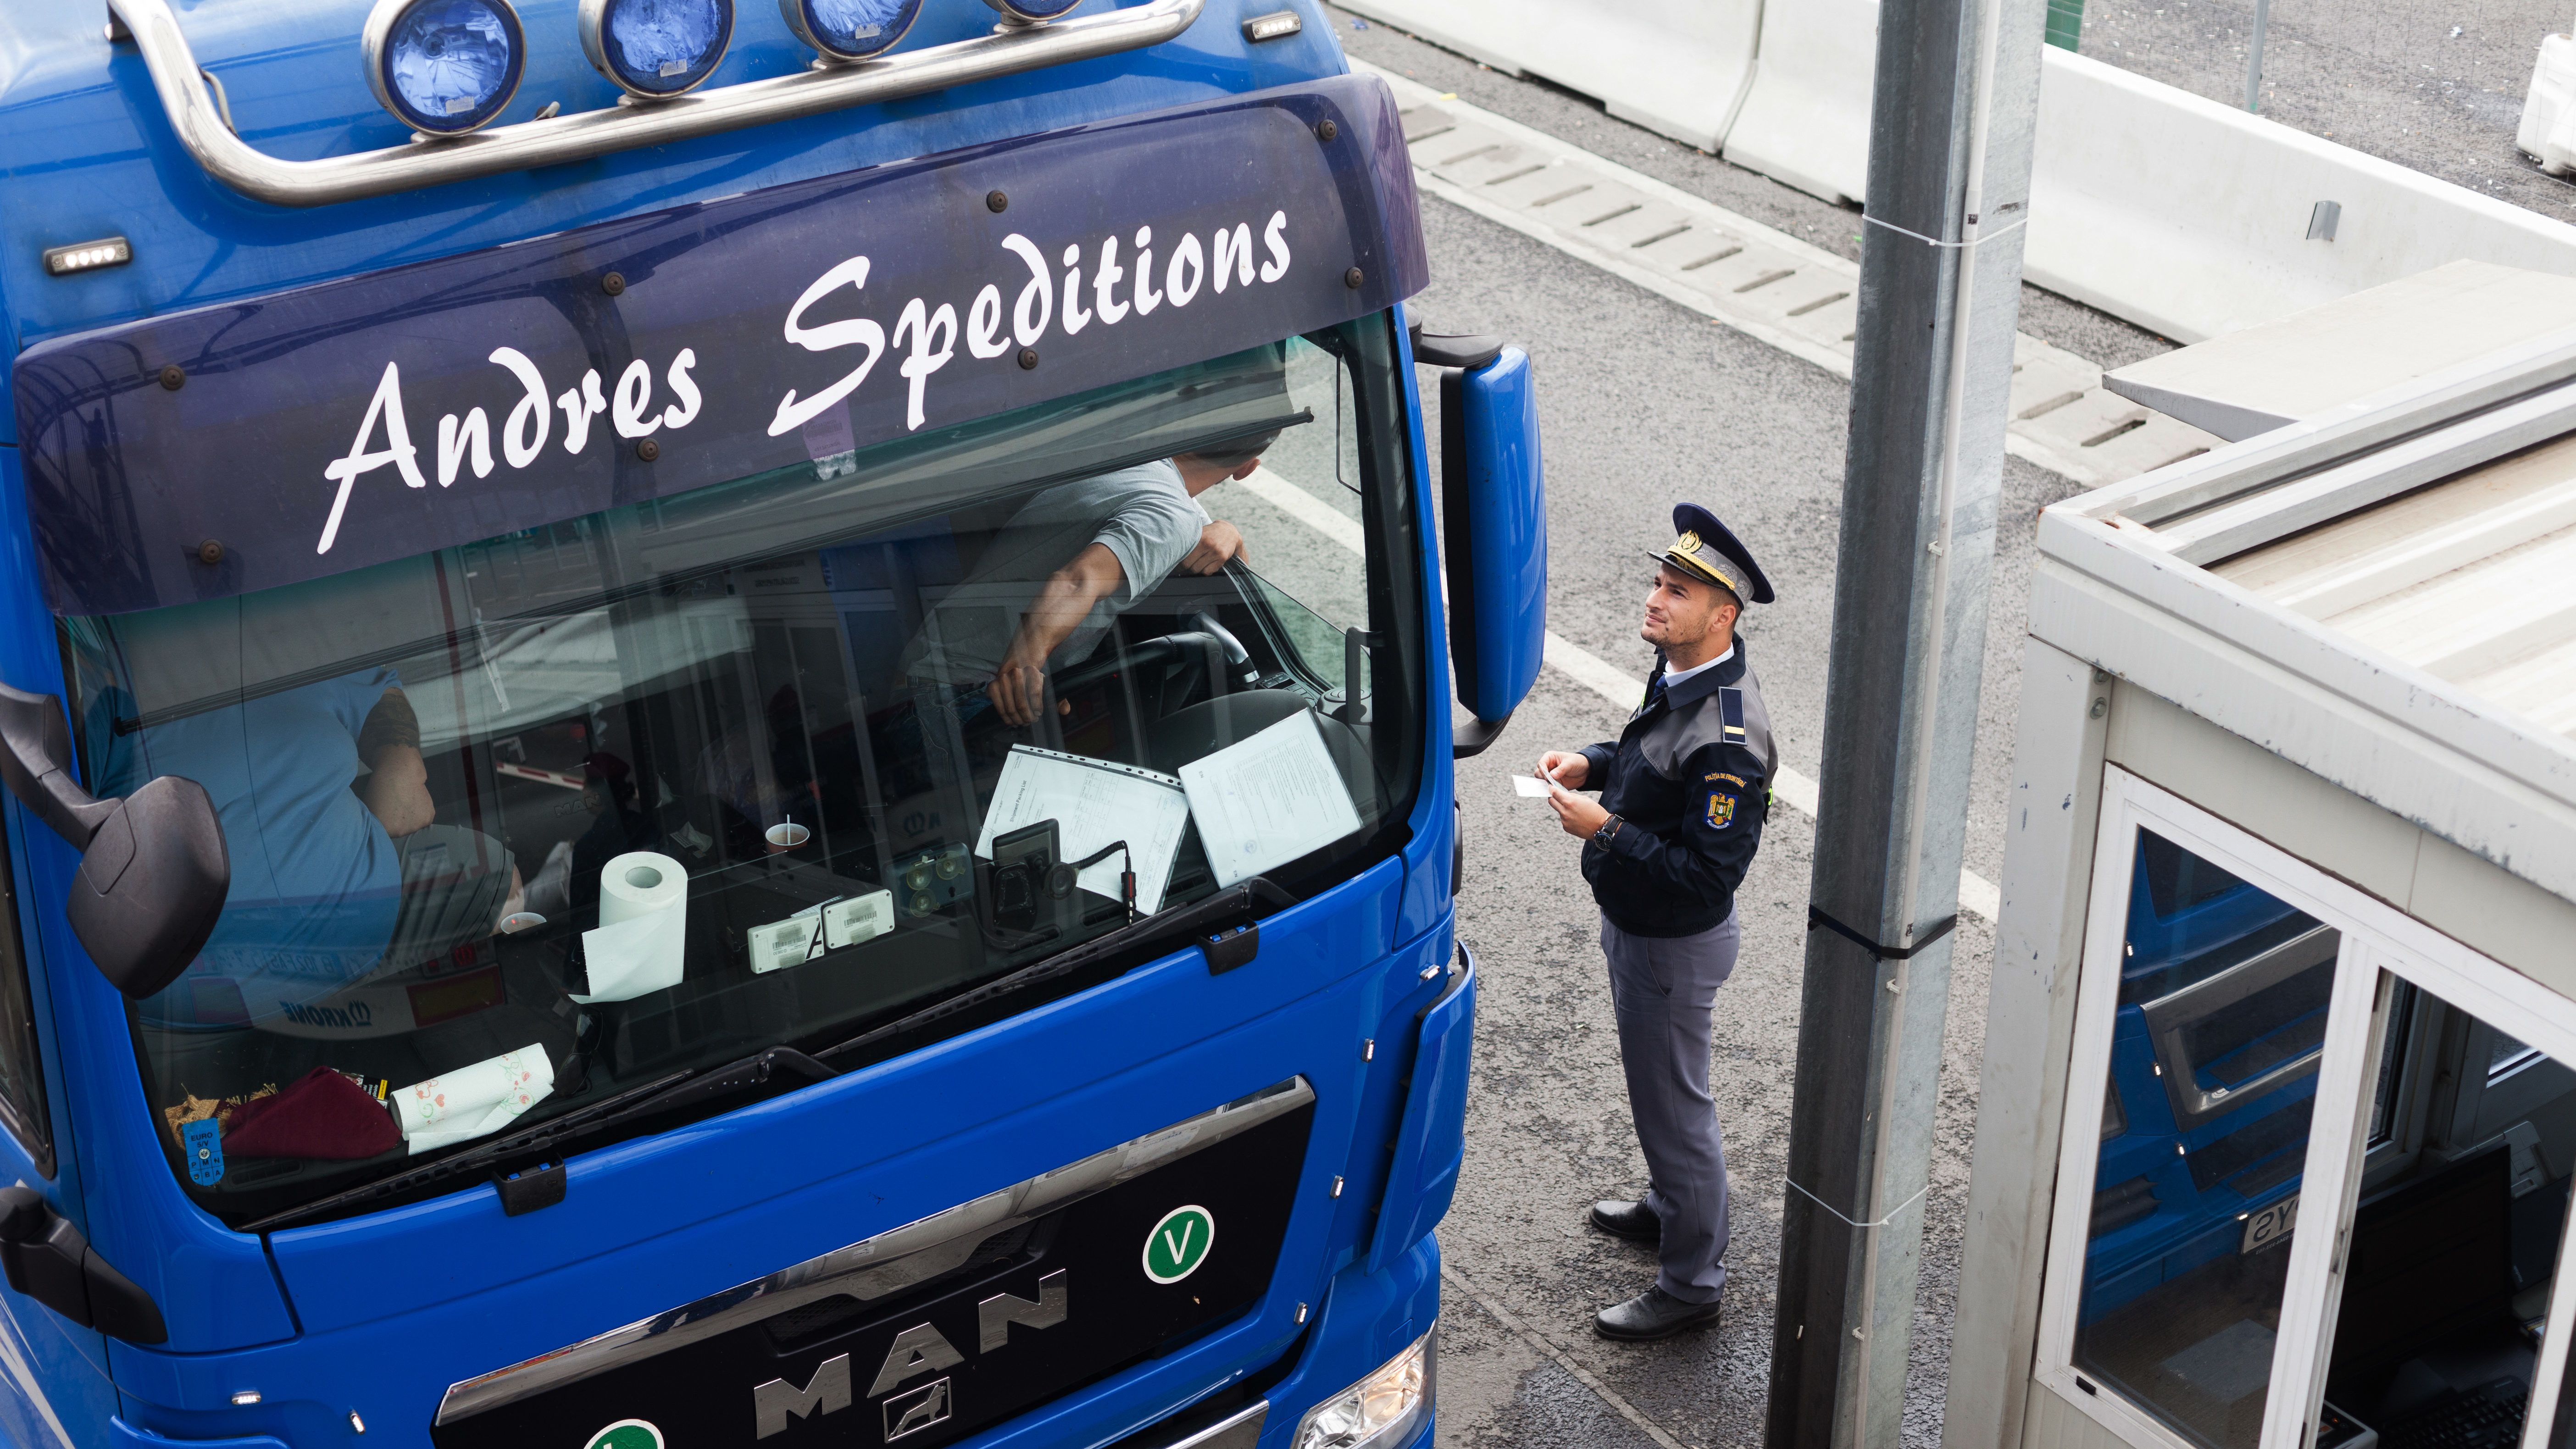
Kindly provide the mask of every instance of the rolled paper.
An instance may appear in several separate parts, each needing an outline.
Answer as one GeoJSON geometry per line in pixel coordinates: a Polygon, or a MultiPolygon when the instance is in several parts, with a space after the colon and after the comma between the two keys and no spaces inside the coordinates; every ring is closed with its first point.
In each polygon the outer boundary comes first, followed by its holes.
{"type": "Polygon", "coordinates": [[[684,975],[688,881],[686,868],[671,857],[653,852],[632,852],[613,857],[601,870],[600,927],[583,933],[583,955],[591,993],[572,997],[583,1004],[623,1001],[678,984],[684,975]]]}
{"type": "Polygon", "coordinates": [[[395,1091],[392,1103],[403,1137],[414,1154],[490,1134],[509,1124],[552,1090],[554,1070],[542,1044],[534,1044],[395,1091]]]}

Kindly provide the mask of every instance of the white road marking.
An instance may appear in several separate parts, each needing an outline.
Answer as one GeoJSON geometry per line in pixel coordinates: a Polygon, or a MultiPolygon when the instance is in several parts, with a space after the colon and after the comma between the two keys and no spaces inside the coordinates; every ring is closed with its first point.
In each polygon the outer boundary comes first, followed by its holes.
{"type": "MultiPolygon", "coordinates": [[[[1265,466],[1238,484],[1266,503],[1355,554],[1364,553],[1362,526],[1265,466]]],[[[1644,683],[1551,630],[1544,635],[1543,661],[1624,711],[1632,711],[1643,697],[1644,683]]],[[[1773,784],[1774,796],[1812,819],[1819,808],[1819,782],[1784,765],[1776,770],[1773,784]]],[[[1972,872],[1962,870],[1958,891],[1960,908],[1991,922],[1996,919],[2000,903],[1999,887],[1972,872]]]]}

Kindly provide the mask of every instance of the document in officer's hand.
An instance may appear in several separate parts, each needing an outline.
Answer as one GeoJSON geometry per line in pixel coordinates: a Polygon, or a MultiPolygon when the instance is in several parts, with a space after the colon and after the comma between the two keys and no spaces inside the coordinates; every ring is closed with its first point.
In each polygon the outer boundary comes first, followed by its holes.
{"type": "Polygon", "coordinates": [[[1552,793],[1551,782],[1532,774],[1516,774],[1513,778],[1517,795],[1524,798],[1548,798],[1552,793]]]}
{"type": "Polygon", "coordinates": [[[1362,825],[1355,804],[1311,711],[1300,711],[1236,743],[1180,767],[1179,775],[1211,867],[1221,888],[1302,857],[1358,831],[1362,825]]]}

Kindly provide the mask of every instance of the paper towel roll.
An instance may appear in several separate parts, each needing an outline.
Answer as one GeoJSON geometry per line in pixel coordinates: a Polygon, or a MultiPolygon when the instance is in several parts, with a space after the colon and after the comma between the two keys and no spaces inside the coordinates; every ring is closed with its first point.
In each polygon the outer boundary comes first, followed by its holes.
{"type": "Polygon", "coordinates": [[[572,998],[583,1004],[621,1001],[679,984],[684,972],[688,880],[685,867],[669,856],[640,850],[614,857],[600,870],[600,927],[583,934],[584,959],[591,993],[572,998]]]}
{"type": "Polygon", "coordinates": [[[391,1098],[403,1136],[411,1152],[417,1153],[496,1132],[552,1092],[553,1068],[542,1044],[534,1044],[398,1090],[391,1098]]]}
{"type": "Polygon", "coordinates": [[[609,926],[675,909],[686,909],[688,879],[685,867],[675,859],[656,852],[638,851],[615,856],[600,869],[601,926],[609,926]]]}

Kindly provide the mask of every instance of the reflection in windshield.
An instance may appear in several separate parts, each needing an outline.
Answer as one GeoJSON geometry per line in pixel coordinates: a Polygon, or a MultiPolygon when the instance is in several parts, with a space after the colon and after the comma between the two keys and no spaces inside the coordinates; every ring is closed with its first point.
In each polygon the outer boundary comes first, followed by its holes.
{"type": "Polygon", "coordinates": [[[1403,520],[1401,429],[1361,439],[1354,390],[1393,414],[1382,318],[1323,339],[1367,362],[1336,411],[1334,351],[1302,339],[945,437],[562,523],[294,588],[134,616],[67,621],[89,768],[116,794],[164,773],[197,779],[215,799],[233,861],[233,889],[214,939],[171,987],[135,1008],[149,1091],[198,1200],[237,1223],[284,1211],[450,1149],[778,1044],[816,1051],[1258,873],[1310,890],[1382,849],[1409,793],[1418,705],[1364,684],[1409,676],[1412,584],[1343,554],[1306,599],[1315,509],[1376,531],[1403,520]],[[1315,455],[1369,459],[1362,495],[1301,462],[1315,455]],[[1275,554],[1291,583],[1252,571],[1275,554]]]}

